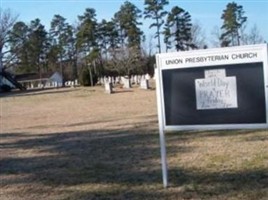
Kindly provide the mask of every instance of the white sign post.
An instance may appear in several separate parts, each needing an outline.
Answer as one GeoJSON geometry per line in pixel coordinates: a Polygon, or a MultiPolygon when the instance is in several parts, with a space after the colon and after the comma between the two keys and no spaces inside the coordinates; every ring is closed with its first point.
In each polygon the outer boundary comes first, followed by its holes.
{"type": "Polygon", "coordinates": [[[168,172],[165,139],[165,131],[197,130],[242,129],[268,129],[268,44],[261,44],[259,45],[254,45],[190,51],[158,54],[156,56],[156,67],[155,71],[158,115],[160,139],[163,182],[164,187],[168,187],[168,172]]]}
{"type": "Polygon", "coordinates": [[[160,68],[158,67],[156,68],[155,69],[156,84],[157,100],[157,106],[158,114],[159,130],[159,134],[161,153],[162,173],[163,179],[163,184],[165,188],[168,186],[168,171],[166,154],[165,135],[164,130],[163,111],[162,106],[163,104],[161,96],[162,91],[161,91],[162,89],[160,81],[160,68]]]}

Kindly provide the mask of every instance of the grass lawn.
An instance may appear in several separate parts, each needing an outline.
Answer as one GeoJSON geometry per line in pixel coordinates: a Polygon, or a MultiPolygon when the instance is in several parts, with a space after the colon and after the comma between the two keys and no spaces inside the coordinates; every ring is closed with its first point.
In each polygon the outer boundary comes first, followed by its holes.
{"type": "Polygon", "coordinates": [[[0,120],[0,188],[1,200],[36,200],[119,199],[220,199],[264,200],[268,199],[268,130],[195,131],[185,132],[167,133],[166,138],[169,174],[169,187],[164,189],[162,183],[159,140],[157,118],[155,89],[146,91],[136,88],[125,90],[117,88],[115,93],[110,95],[104,93],[104,89],[100,87],[88,88],[75,88],[53,89],[36,91],[18,92],[2,95],[0,101],[1,116],[0,120]]]}

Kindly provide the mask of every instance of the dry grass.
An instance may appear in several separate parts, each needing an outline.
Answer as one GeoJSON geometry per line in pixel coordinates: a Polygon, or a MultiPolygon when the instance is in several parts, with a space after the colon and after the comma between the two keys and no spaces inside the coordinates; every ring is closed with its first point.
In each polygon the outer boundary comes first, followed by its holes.
{"type": "Polygon", "coordinates": [[[196,199],[268,199],[268,130],[210,131],[168,133],[166,137],[169,169],[169,180],[170,186],[164,190],[162,186],[155,94],[154,90],[145,91],[135,88],[127,91],[117,88],[115,94],[110,95],[104,93],[101,87],[94,88],[77,88],[55,89],[22,93],[18,92],[11,95],[1,97],[1,150],[0,174],[1,182],[0,188],[1,194],[1,200],[14,199],[34,200],[39,199],[53,200],[64,199],[196,199]]]}

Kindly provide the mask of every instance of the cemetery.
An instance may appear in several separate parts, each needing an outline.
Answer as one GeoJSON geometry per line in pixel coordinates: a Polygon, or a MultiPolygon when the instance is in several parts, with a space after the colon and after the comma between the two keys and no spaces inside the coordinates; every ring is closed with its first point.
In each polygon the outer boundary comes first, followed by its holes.
{"type": "Polygon", "coordinates": [[[0,200],[9,200],[168,200],[268,200],[268,77],[267,12],[267,2],[261,1],[230,2],[226,1],[212,2],[170,1],[166,0],[122,1],[11,1],[3,0],[0,9],[0,200]]]}
{"type": "Polygon", "coordinates": [[[184,131],[166,134],[167,155],[169,182],[169,187],[163,188],[162,178],[155,84],[155,79],[148,79],[151,90],[145,90],[134,84],[128,89],[124,88],[122,84],[115,84],[111,95],[106,94],[104,85],[98,85],[94,87],[68,87],[55,89],[33,90],[1,94],[1,164],[1,199],[23,199],[27,200],[44,199],[56,200],[61,199],[225,199],[264,199],[268,196],[267,191],[267,129],[252,130],[184,131]]]}

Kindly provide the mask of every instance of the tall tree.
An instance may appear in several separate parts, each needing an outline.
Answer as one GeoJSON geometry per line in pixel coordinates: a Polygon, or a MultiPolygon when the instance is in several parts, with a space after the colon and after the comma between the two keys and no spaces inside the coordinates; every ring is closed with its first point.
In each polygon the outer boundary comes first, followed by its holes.
{"type": "Polygon", "coordinates": [[[191,18],[190,14],[183,9],[177,6],[175,6],[168,15],[166,25],[170,30],[173,30],[168,34],[170,35],[165,35],[165,37],[170,36],[167,38],[171,37],[174,38],[175,44],[176,42],[175,47],[177,51],[181,51],[188,50],[191,48],[195,48],[194,44],[192,43],[191,28],[192,30],[191,18]]]}
{"type": "Polygon", "coordinates": [[[54,16],[51,23],[50,33],[50,37],[52,37],[52,46],[53,44],[55,50],[58,50],[54,53],[57,53],[58,60],[60,65],[60,70],[63,78],[62,81],[62,85],[64,86],[65,81],[65,77],[63,64],[63,60],[68,61],[68,45],[70,38],[71,36],[72,38],[72,31],[71,26],[67,23],[65,18],[60,15],[54,15],[54,16]]]}
{"type": "Polygon", "coordinates": [[[244,13],[243,6],[236,4],[238,3],[233,2],[232,3],[228,3],[225,10],[224,10],[222,15],[221,18],[223,20],[223,24],[221,28],[223,32],[221,36],[222,44],[222,46],[231,46],[229,45],[235,46],[240,45],[240,39],[241,35],[240,31],[247,20],[247,17],[244,16],[244,13]]]}
{"type": "Polygon", "coordinates": [[[28,43],[29,37],[29,28],[24,22],[18,21],[20,22],[15,23],[12,29],[9,34],[9,44],[11,52],[13,55],[14,59],[12,63],[16,68],[18,71],[25,72],[30,72],[34,69],[30,68],[32,67],[29,62],[28,53],[29,55],[28,49],[27,51],[28,47],[29,41],[28,43]]]}
{"type": "Polygon", "coordinates": [[[137,71],[140,66],[136,61],[141,60],[142,54],[142,49],[143,33],[139,27],[142,23],[139,21],[142,16],[141,11],[133,4],[127,1],[121,6],[119,11],[115,13],[113,20],[117,33],[118,38],[116,48],[110,49],[111,62],[109,62],[108,68],[118,74],[126,75],[131,76],[135,69],[137,71]]]}
{"type": "Polygon", "coordinates": [[[150,18],[154,20],[155,22],[151,24],[149,28],[156,27],[156,32],[155,37],[157,38],[158,42],[158,52],[161,53],[161,40],[160,36],[161,34],[160,29],[161,31],[161,27],[164,23],[164,22],[163,18],[166,16],[167,12],[164,10],[164,6],[168,5],[169,1],[167,0],[145,0],[144,5],[146,6],[144,11],[145,17],[146,18],[150,18]]]}
{"type": "Polygon", "coordinates": [[[37,19],[31,21],[29,28],[29,39],[28,44],[29,58],[31,66],[34,67],[37,72],[39,72],[39,73],[41,77],[42,71],[42,69],[45,65],[46,51],[48,43],[47,32],[45,29],[44,25],[41,24],[40,19],[37,18],[37,19]]]}
{"type": "Polygon", "coordinates": [[[97,26],[96,13],[95,9],[91,8],[86,8],[84,15],[78,17],[80,24],[78,28],[77,37],[77,43],[78,47],[80,50],[80,52],[83,52],[85,56],[86,55],[89,54],[91,50],[93,50],[97,45],[97,26]]]}
{"type": "Polygon", "coordinates": [[[9,43],[11,48],[11,52],[12,52],[16,59],[15,64],[17,68],[17,71],[22,72],[39,72],[41,76],[42,68],[44,71],[45,64],[46,54],[48,42],[47,33],[43,25],[41,24],[39,19],[31,20],[31,22],[28,27],[24,22],[17,22],[13,27],[9,34],[9,39],[10,39],[9,43]]]}
{"type": "Polygon", "coordinates": [[[121,40],[122,43],[127,42],[127,46],[129,47],[133,47],[135,46],[140,48],[143,33],[139,27],[142,23],[138,21],[142,16],[141,14],[141,10],[139,9],[133,4],[128,1],[126,1],[120,8],[120,9],[116,14],[115,12],[114,19],[116,23],[117,23],[122,37],[121,40]],[[128,41],[123,41],[126,39],[128,41]]]}
{"type": "MultiPolygon", "coordinates": [[[[9,52],[5,50],[5,46],[8,42],[9,35],[8,35],[10,30],[11,30],[16,21],[18,16],[12,14],[10,10],[3,10],[4,9],[0,8],[0,71],[1,73],[4,67],[4,56],[9,52]]],[[[2,78],[0,75],[0,85],[2,85],[2,78]]]]}
{"type": "Polygon", "coordinates": [[[166,23],[164,27],[164,31],[162,32],[164,36],[164,42],[166,46],[166,52],[168,52],[168,50],[172,48],[171,43],[172,34],[171,32],[171,28],[170,28],[168,23],[166,23]]]}
{"type": "Polygon", "coordinates": [[[72,66],[72,73],[71,77],[73,81],[74,80],[78,78],[77,62],[78,56],[77,40],[76,36],[77,28],[73,25],[67,25],[66,34],[66,40],[67,44],[66,48],[67,58],[72,66]]]}
{"type": "Polygon", "coordinates": [[[98,36],[99,48],[101,49],[101,53],[104,53],[105,55],[105,59],[108,60],[109,52],[109,50],[113,52],[118,45],[119,41],[118,32],[116,29],[116,25],[114,20],[110,21],[102,20],[101,23],[98,24],[98,36]]]}
{"type": "MultiPolygon", "coordinates": [[[[91,8],[86,8],[84,15],[78,17],[80,24],[78,27],[77,36],[76,34],[77,40],[77,47],[81,58],[90,71],[90,72],[94,71],[91,69],[92,65],[87,58],[88,58],[93,51],[98,48],[98,24],[96,18],[96,13],[95,9],[91,8]]],[[[91,79],[93,76],[93,74],[91,74],[91,79]]]]}

